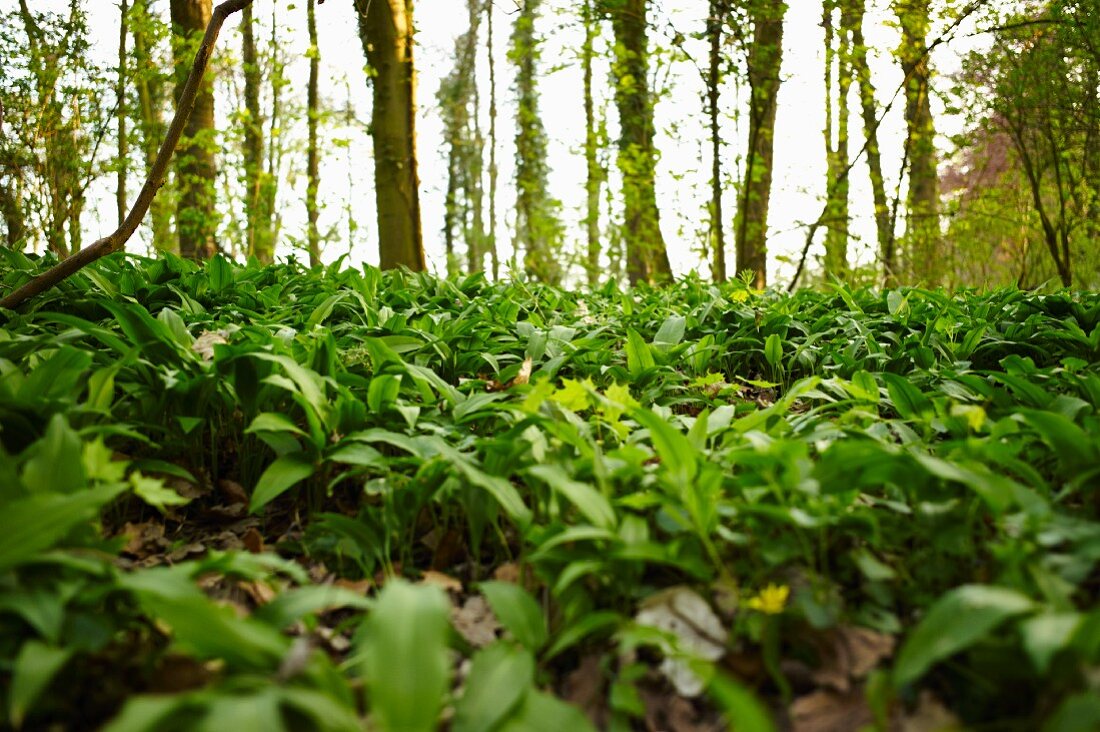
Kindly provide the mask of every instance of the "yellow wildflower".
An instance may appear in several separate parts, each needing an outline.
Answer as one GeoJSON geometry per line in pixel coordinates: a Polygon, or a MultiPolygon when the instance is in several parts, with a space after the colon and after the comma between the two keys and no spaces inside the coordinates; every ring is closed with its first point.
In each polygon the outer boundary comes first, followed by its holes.
{"type": "Polygon", "coordinates": [[[766,614],[778,614],[783,611],[790,594],[790,588],[785,585],[769,584],[755,596],[747,600],[746,607],[766,614]]]}
{"type": "Polygon", "coordinates": [[[730,295],[730,299],[734,302],[737,303],[742,303],[746,302],[749,298],[750,294],[747,290],[741,289],[733,291],[730,295]]]}

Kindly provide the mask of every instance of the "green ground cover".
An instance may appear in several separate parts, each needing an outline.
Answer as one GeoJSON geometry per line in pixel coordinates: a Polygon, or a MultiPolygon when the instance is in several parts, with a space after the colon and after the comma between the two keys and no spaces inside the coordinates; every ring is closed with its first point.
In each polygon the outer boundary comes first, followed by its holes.
{"type": "MultiPolygon", "coordinates": [[[[0,689],[6,724],[27,728],[107,726],[110,730],[227,729],[535,730],[610,729],[1012,729],[1089,730],[1100,727],[1100,521],[1100,294],[947,293],[917,289],[766,293],[687,280],[664,289],[570,291],[537,285],[334,268],[326,270],[131,257],[106,259],[18,313],[0,312],[0,689]]],[[[19,284],[37,265],[5,250],[1,289],[19,284]]]]}

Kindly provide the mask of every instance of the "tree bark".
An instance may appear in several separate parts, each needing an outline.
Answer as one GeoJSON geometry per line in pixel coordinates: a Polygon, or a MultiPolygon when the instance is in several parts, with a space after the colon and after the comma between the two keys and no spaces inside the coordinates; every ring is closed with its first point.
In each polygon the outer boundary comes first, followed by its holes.
{"type": "Polygon", "coordinates": [[[840,27],[835,27],[837,4],[836,0],[826,0],[823,22],[825,33],[825,97],[826,113],[825,136],[827,155],[827,201],[824,273],[826,277],[844,278],[847,274],[847,249],[849,233],[848,210],[848,95],[851,79],[849,69],[849,29],[844,22],[848,17],[843,15],[840,27]],[[834,141],[833,119],[834,89],[836,110],[836,132],[834,141]]]}
{"type": "Polygon", "coordinates": [[[255,41],[252,7],[244,8],[242,16],[242,59],[244,74],[244,96],[245,106],[244,143],[243,147],[246,226],[246,252],[265,263],[273,262],[274,246],[272,219],[274,214],[269,203],[268,188],[273,184],[265,167],[264,118],[260,100],[262,77],[255,41]]]}
{"type": "Polygon", "coordinates": [[[935,147],[935,128],[930,106],[930,74],[926,41],[929,25],[929,7],[925,0],[897,0],[894,5],[902,36],[897,55],[905,76],[907,147],[909,163],[908,214],[905,240],[910,274],[925,286],[935,286],[938,281],[937,253],[940,239],[939,220],[937,159],[935,147]]]}
{"type": "MultiPolygon", "coordinates": [[[[135,70],[134,74],[138,96],[142,142],[146,176],[151,175],[157,156],[159,147],[165,136],[165,126],[162,116],[163,84],[151,51],[149,29],[153,21],[148,8],[148,0],[135,0],[133,14],[132,32],[134,40],[135,70]]],[[[170,201],[163,196],[158,196],[152,201],[150,212],[153,248],[160,252],[175,251],[177,246],[172,234],[172,213],[170,201]]]]}
{"type": "Polygon", "coordinates": [[[494,6],[493,0],[487,0],[486,5],[487,33],[487,50],[490,92],[489,115],[490,126],[489,133],[489,208],[488,245],[491,258],[492,275],[495,281],[499,278],[499,254],[496,234],[497,216],[496,195],[497,191],[498,169],[496,154],[497,150],[497,120],[496,85],[493,14],[494,6]]]}
{"type": "Polygon", "coordinates": [[[613,71],[615,78],[615,99],[619,114],[621,133],[619,143],[618,164],[623,177],[624,223],[627,248],[627,267],[629,280],[633,284],[644,281],[652,283],[671,279],[671,269],[661,229],[655,190],[656,151],[653,101],[649,86],[647,23],[647,0],[624,0],[612,10],[612,24],[616,42],[613,71]]]}
{"type": "Polygon", "coordinates": [[[884,272],[884,286],[893,288],[897,284],[895,245],[882,168],[878,133],[879,123],[875,89],[872,80],[862,28],[865,12],[865,0],[843,0],[842,13],[850,16],[841,23],[851,28],[852,38],[851,61],[854,75],[858,84],[864,135],[866,140],[865,148],[874,205],[878,249],[884,272]]]}
{"type": "Polygon", "coordinates": [[[600,239],[600,193],[604,178],[604,173],[598,159],[599,147],[599,135],[596,125],[593,92],[593,80],[594,46],[597,33],[597,23],[592,0],[584,0],[582,19],[585,34],[582,49],[582,64],[585,125],[585,138],[584,149],[586,165],[586,208],[585,223],[587,243],[585,265],[587,284],[593,288],[598,284],[600,273],[599,265],[601,244],[600,239]]]}
{"type": "Polygon", "coordinates": [[[109,254],[122,250],[143,219],[163,182],[173,155],[192,112],[221,27],[228,16],[251,4],[252,0],[226,0],[214,9],[180,96],[174,116],[150,174],[122,225],[112,233],[68,257],[47,271],[0,299],[0,308],[14,309],[29,299],[55,286],[87,265],[109,254]]]}
{"type": "Polygon", "coordinates": [[[124,220],[127,209],[127,194],[126,187],[128,171],[128,140],[127,117],[128,113],[127,96],[127,51],[128,29],[128,0],[120,0],[120,28],[116,93],[117,101],[117,121],[118,163],[116,191],[117,224],[121,225],[124,220]]]}
{"type": "Polygon", "coordinates": [[[713,270],[714,282],[721,283],[726,281],[727,275],[722,199],[722,191],[721,140],[719,122],[719,86],[721,82],[721,47],[725,9],[725,0],[710,0],[706,31],[709,43],[707,87],[707,95],[711,150],[711,226],[714,251],[713,270]]]}
{"type": "Polygon", "coordinates": [[[384,270],[404,266],[415,271],[425,270],[415,146],[415,78],[413,60],[412,0],[354,0],[359,19],[359,33],[367,60],[374,73],[373,86],[372,135],[374,145],[376,197],[379,235],[380,265],[384,270]]]}
{"type": "MultiPolygon", "coordinates": [[[[177,161],[176,172],[179,191],[176,220],[180,256],[201,261],[211,256],[216,252],[215,237],[217,224],[215,204],[216,164],[214,152],[214,97],[212,79],[205,78],[197,91],[193,109],[184,132],[184,147],[177,161]]],[[[178,41],[173,44],[175,61],[177,98],[181,98],[186,80],[192,40],[210,23],[212,15],[211,0],[171,0],[170,6],[173,29],[178,41]]]]}
{"type": "Polygon", "coordinates": [[[319,183],[319,148],[318,144],[319,102],[319,50],[315,14],[315,0],[307,0],[307,28],[310,46],[309,54],[310,68],[307,92],[307,185],[306,189],[307,235],[311,267],[318,266],[320,262],[320,239],[318,227],[319,208],[317,198],[319,183]]]}
{"type": "Polygon", "coordinates": [[[750,93],[749,142],[737,227],[737,268],[738,272],[751,271],[754,288],[764,288],[767,282],[767,228],[774,155],[774,132],[782,57],[783,24],[787,4],[768,0],[753,0],[750,11],[754,27],[748,62],[750,93]]]}

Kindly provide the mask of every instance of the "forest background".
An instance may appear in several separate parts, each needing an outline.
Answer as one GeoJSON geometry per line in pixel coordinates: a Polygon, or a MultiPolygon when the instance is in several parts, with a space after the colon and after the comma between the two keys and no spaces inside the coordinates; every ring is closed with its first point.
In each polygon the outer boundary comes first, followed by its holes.
{"type": "MultiPolygon", "coordinates": [[[[826,29],[820,3],[794,2],[784,16],[767,231],[769,282],[789,284],[812,226],[809,271],[821,280],[827,231],[843,227],[850,273],[833,272],[874,283],[881,276],[882,256],[860,107],[860,83],[852,83],[839,28],[826,29]],[[838,190],[840,117],[847,125],[847,227],[831,226],[822,208],[829,190],[838,190]],[[822,135],[828,114],[831,139],[829,153],[822,135]]],[[[983,105],[968,105],[968,95],[980,94],[980,60],[997,44],[1007,19],[1042,14],[1042,8],[998,2],[926,4],[930,102],[939,165],[943,245],[937,259],[942,284],[952,286],[1037,285],[1057,274],[1042,247],[1042,222],[1029,205],[1018,161],[1003,138],[993,149],[982,147],[992,117],[983,105]],[[991,167],[999,182],[995,212],[975,192],[992,184],[976,171],[991,167]]],[[[542,193],[564,236],[553,247],[567,279],[583,279],[587,197],[583,92],[584,3],[546,2],[520,4],[505,0],[478,6],[472,74],[474,90],[467,121],[480,134],[480,201],[503,263],[523,263],[525,246],[517,244],[516,190],[517,64],[515,28],[520,17],[534,17],[536,113],[545,132],[547,169],[542,193]],[[497,99],[496,152],[499,191],[492,216],[487,199],[493,85],[497,99]],[[491,68],[485,23],[490,12],[496,25],[491,68]]],[[[707,85],[711,3],[672,0],[648,6],[649,75],[655,119],[656,193],[663,235],[673,273],[713,275],[715,240],[707,85]]],[[[320,157],[318,231],[322,261],[379,262],[370,129],[371,92],[353,8],[343,3],[316,8],[320,157]]],[[[265,166],[278,168],[273,214],[278,256],[307,249],[307,90],[311,56],[304,1],[286,6],[253,9],[261,119],[268,132],[265,166]]],[[[454,100],[446,96],[471,25],[468,3],[435,1],[416,7],[417,137],[424,250],[431,270],[456,269],[463,238],[448,210],[454,100]]],[[[94,151],[85,169],[79,229],[106,232],[113,219],[119,161],[114,80],[118,72],[119,8],[116,3],[35,0],[32,11],[64,19],[79,9],[78,34],[87,51],[64,62],[66,79],[99,113],[80,119],[82,146],[94,151]]],[[[891,2],[867,2],[861,26],[871,86],[882,180],[892,220],[891,236],[901,242],[907,229],[908,150],[900,17],[891,2]]],[[[219,248],[228,253],[247,252],[249,229],[241,171],[246,166],[246,76],[240,28],[233,27],[216,52],[214,75],[219,248]]],[[[733,241],[748,140],[750,83],[746,76],[751,27],[731,6],[718,31],[717,115],[724,237],[731,270],[736,267],[733,241]]],[[[596,237],[604,239],[604,271],[615,273],[615,240],[620,244],[622,184],[614,152],[619,135],[611,22],[589,23],[593,30],[592,88],[601,186],[596,237]]],[[[163,74],[170,69],[167,2],[149,2],[151,61],[163,74]]],[[[140,186],[142,171],[131,148],[126,174],[131,192],[140,186]]],[[[148,251],[153,239],[147,228],[129,245],[132,251],[148,251]]],[[[829,3],[832,23],[840,23],[841,3],[829,3]]],[[[141,103],[132,89],[127,107],[134,116],[141,103]]],[[[11,22],[7,41],[18,44],[19,24],[11,22]]],[[[48,237],[40,230],[32,246],[45,249],[48,237]]],[[[1088,250],[1079,270],[1095,273],[1088,250]]]]}

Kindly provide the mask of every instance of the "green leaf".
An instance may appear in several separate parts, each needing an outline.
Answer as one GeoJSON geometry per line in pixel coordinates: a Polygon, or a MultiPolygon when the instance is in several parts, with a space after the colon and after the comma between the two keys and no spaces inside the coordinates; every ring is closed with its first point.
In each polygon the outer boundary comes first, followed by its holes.
{"type": "Polygon", "coordinates": [[[55,414],[50,421],[45,434],[34,446],[32,457],[23,465],[22,482],[32,493],[71,493],[84,487],[86,481],[82,459],[82,444],[79,437],[61,414],[55,414]]]}
{"type": "Polygon", "coordinates": [[[302,436],[307,434],[295,424],[289,417],[282,413],[272,412],[264,412],[257,415],[245,431],[247,433],[272,432],[284,432],[302,436]]]}
{"type": "Polygon", "coordinates": [[[724,714],[725,720],[732,730],[739,732],[773,732],[776,728],[768,709],[747,689],[722,673],[715,673],[708,684],[707,692],[724,714]]]}
{"type": "Polygon", "coordinates": [[[479,588],[486,598],[499,622],[522,645],[534,653],[541,649],[548,639],[548,630],[541,607],[524,589],[514,584],[496,581],[488,581],[480,584],[479,588]]]}
{"type": "Polygon", "coordinates": [[[520,705],[534,680],[535,662],[529,650],[517,648],[508,643],[497,642],[478,651],[473,657],[465,686],[465,692],[455,705],[453,732],[479,732],[493,729],[520,705]]]}
{"type": "Polygon", "coordinates": [[[686,324],[686,319],[682,316],[671,316],[664,321],[654,338],[653,344],[660,350],[666,350],[678,344],[682,341],[685,334],[686,324]]]}
{"type": "Polygon", "coordinates": [[[53,647],[35,640],[29,640],[23,644],[14,662],[8,702],[10,723],[17,729],[22,726],[27,713],[33,708],[34,703],[71,656],[73,650],[53,647]]]}
{"type": "Polygon", "coordinates": [[[697,452],[686,436],[650,409],[638,409],[631,411],[634,418],[649,430],[651,439],[665,467],[676,484],[685,489],[695,477],[698,469],[696,461],[697,452]]]}
{"type": "Polygon", "coordinates": [[[53,548],[76,526],[89,521],[98,515],[100,509],[127,487],[121,484],[112,484],[68,495],[49,494],[33,496],[8,503],[0,514],[0,573],[35,557],[41,552],[53,548]]]}
{"type": "Polygon", "coordinates": [[[384,587],[364,625],[361,639],[360,658],[368,684],[371,712],[379,728],[385,732],[427,732],[437,729],[440,711],[450,683],[450,665],[447,646],[449,623],[449,601],[439,588],[425,585],[414,586],[400,579],[391,579],[384,587]]]}
{"type": "Polygon", "coordinates": [[[1040,674],[1046,674],[1056,653],[1067,646],[1083,622],[1083,616],[1078,613],[1044,613],[1020,622],[1020,632],[1024,647],[1040,674]]]}
{"type": "Polygon", "coordinates": [[[892,403],[899,415],[904,419],[919,420],[933,412],[932,402],[906,379],[896,374],[885,372],[881,375],[885,382],[892,403]]]}
{"type": "Polygon", "coordinates": [[[327,585],[313,585],[291,589],[281,593],[271,601],[256,610],[253,617],[277,628],[283,629],[305,616],[337,608],[347,608],[365,610],[370,608],[373,603],[369,598],[342,587],[327,585]]]}
{"type": "Polygon", "coordinates": [[[1089,435],[1072,421],[1066,417],[1057,413],[1027,409],[1020,412],[1027,423],[1037,431],[1044,442],[1050,445],[1067,474],[1073,475],[1100,464],[1100,449],[1097,445],[1097,438],[1089,435]]]}
{"type": "Polygon", "coordinates": [[[527,472],[545,483],[576,506],[583,516],[595,526],[612,530],[617,523],[615,512],[607,498],[591,485],[571,479],[560,465],[537,465],[529,468],[527,472]]]}
{"type": "Polygon", "coordinates": [[[782,340],[778,334],[770,334],[765,341],[764,352],[765,358],[768,364],[774,368],[779,368],[783,355],[783,345],[782,340]]]}
{"type": "Polygon", "coordinates": [[[627,367],[631,377],[636,378],[648,370],[655,368],[656,364],[648,343],[633,329],[628,329],[626,347],[627,367]]]}
{"type": "Polygon", "coordinates": [[[249,512],[255,513],[290,488],[313,475],[315,467],[308,455],[302,452],[297,452],[284,455],[276,459],[264,472],[260,477],[254,490],[250,502],[249,512]]]}
{"type": "Polygon", "coordinates": [[[592,725],[580,710],[549,694],[531,689],[526,695],[522,705],[511,719],[499,728],[500,732],[562,732],[566,730],[570,732],[594,732],[592,725]]]}
{"type": "Polygon", "coordinates": [[[226,259],[220,254],[216,254],[207,261],[205,268],[210,284],[211,290],[216,293],[220,293],[232,284],[234,279],[232,269],[226,259]]]}
{"type": "Polygon", "coordinates": [[[168,506],[186,505],[191,500],[184,497],[175,491],[165,486],[163,480],[144,476],[140,471],[135,471],[129,477],[134,493],[148,505],[163,511],[168,506]]]}
{"type": "Polygon", "coordinates": [[[1034,609],[1034,603],[1027,597],[1015,591],[999,587],[980,585],[965,585],[950,591],[938,599],[907,638],[898,655],[893,674],[895,685],[900,688],[919,680],[934,664],[980,641],[999,625],[1011,617],[1026,613],[1034,609]]]}

